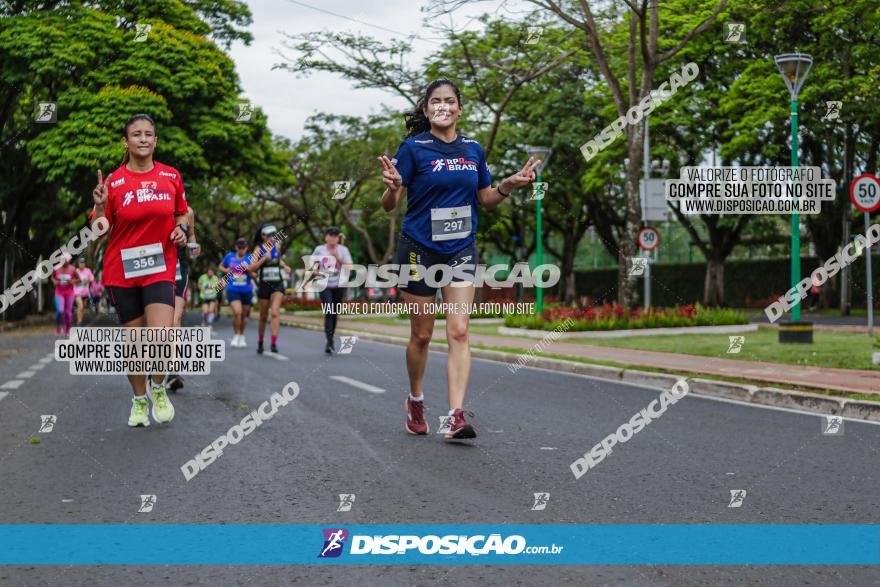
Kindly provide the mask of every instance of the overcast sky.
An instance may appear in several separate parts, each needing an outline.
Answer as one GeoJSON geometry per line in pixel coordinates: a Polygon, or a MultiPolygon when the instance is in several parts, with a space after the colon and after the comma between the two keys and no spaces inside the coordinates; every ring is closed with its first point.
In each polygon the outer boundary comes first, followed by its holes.
{"type": "MultiPolygon", "coordinates": [[[[426,38],[437,36],[432,30],[423,30],[422,22],[425,15],[419,10],[426,2],[418,0],[387,0],[380,2],[360,0],[249,0],[254,23],[248,28],[255,38],[249,47],[237,42],[230,51],[243,85],[245,98],[259,107],[267,114],[269,126],[273,133],[296,139],[301,135],[307,117],[319,111],[341,114],[364,115],[380,110],[381,103],[402,109],[407,103],[401,98],[379,90],[354,90],[347,81],[336,75],[320,73],[301,78],[287,71],[272,70],[272,66],[283,61],[276,51],[283,49],[284,33],[293,34],[323,30],[338,31],[358,31],[384,41],[399,35],[371,26],[371,24],[407,34],[422,33],[414,42],[409,64],[415,65],[439,46],[439,41],[426,38]],[[367,23],[363,24],[321,11],[328,11],[367,23]]],[[[499,1],[481,2],[456,12],[452,17],[458,28],[475,28],[471,17],[494,10],[501,4],[514,10],[523,3],[499,1]]]]}

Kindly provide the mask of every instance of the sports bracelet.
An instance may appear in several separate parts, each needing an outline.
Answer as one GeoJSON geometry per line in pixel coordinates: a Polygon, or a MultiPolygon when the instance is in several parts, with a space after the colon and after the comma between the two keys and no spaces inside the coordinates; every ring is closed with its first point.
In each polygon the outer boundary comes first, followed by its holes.
{"type": "Polygon", "coordinates": [[[499,182],[499,184],[496,188],[501,196],[505,198],[506,198],[510,196],[510,193],[505,194],[501,189],[500,186],[501,185],[499,182]]]}

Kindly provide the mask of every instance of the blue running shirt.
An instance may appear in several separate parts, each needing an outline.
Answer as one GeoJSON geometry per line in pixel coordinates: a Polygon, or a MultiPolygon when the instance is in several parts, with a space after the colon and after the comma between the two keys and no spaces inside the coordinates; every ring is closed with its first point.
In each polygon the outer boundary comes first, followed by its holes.
{"type": "Polygon", "coordinates": [[[426,249],[441,254],[451,254],[469,245],[474,241],[477,225],[478,190],[491,186],[492,180],[482,146],[476,141],[459,134],[453,142],[447,144],[427,131],[402,142],[395,156],[395,166],[402,178],[402,185],[407,188],[407,208],[401,230],[426,249]],[[460,207],[470,206],[470,231],[456,232],[454,226],[467,228],[467,224],[462,224],[460,207]],[[432,209],[435,220],[432,225],[432,209]],[[451,221],[454,228],[448,227],[451,221]]]}
{"type": "Polygon", "coordinates": [[[239,260],[235,252],[229,252],[223,259],[221,264],[229,268],[227,291],[242,293],[248,293],[252,291],[252,280],[247,269],[251,263],[251,256],[249,253],[239,260]]]}

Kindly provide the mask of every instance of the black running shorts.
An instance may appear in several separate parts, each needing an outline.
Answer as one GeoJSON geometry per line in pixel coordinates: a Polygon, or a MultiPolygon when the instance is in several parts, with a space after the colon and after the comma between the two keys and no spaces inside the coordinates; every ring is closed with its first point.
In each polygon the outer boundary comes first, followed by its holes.
{"type": "Polygon", "coordinates": [[[143,316],[145,306],[150,304],[159,303],[174,307],[174,284],[170,282],[160,282],[141,287],[133,287],[107,286],[111,302],[115,308],[120,323],[124,324],[143,316]]]}
{"type": "MultiPolygon", "coordinates": [[[[401,273],[405,272],[409,274],[409,281],[405,286],[401,280],[400,289],[412,295],[429,297],[435,297],[439,288],[426,283],[424,275],[419,275],[414,265],[421,265],[427,269],[436,265],[446,265],[450,267],[454,267],[462,265],[466,267],[462,272],[473,280],[478,259],[478,255],[475,242],[471,243],[463,248],[451,254],[441,254],[427,250],[406,234],[401,232],[393,262],[401,267],[401,273]]],[[[458,275],[451,275],[451,282],[467,281],[458,275]]],[[[431,271],[436,281],[440,281],[440,271],[431,271]]]]}

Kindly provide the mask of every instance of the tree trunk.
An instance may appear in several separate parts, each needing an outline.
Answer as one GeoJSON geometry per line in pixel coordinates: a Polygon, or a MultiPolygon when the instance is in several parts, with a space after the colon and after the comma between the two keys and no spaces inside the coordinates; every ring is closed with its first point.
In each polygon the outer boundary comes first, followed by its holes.
{"type": "Polygon", "coordinates": [[[638,124],[630,128],[631,136],[629,140],[629,163],[627,167],[626,188],[626,206],[624,231],[619,240],[618,269],[618,304],[624,307],[631,308],[635,301],[636,277],[627,276],[627,269],[628,259],[637,255],[637,249],[636,236],[641,227],[641,217],[639,183],[643,159],[644,124],[638,124]]]}
{"type": "Polygon", "coordinates": [[[723,258],[707,258],[706,275],[704,283],[703,306],[720,306],[725,305],[724,278],[724,269],[725,267],[723,258]]]}

